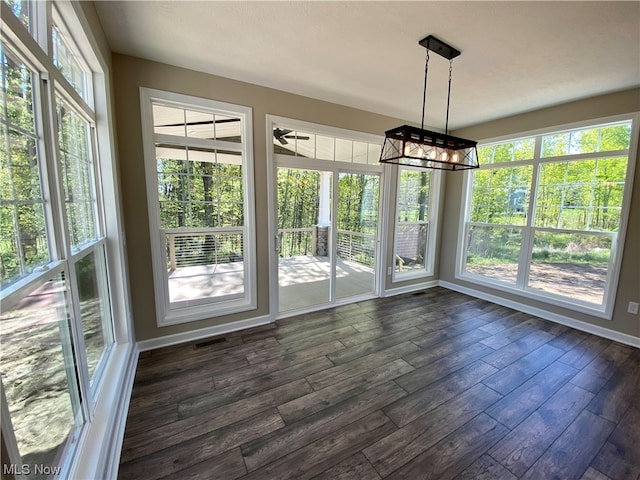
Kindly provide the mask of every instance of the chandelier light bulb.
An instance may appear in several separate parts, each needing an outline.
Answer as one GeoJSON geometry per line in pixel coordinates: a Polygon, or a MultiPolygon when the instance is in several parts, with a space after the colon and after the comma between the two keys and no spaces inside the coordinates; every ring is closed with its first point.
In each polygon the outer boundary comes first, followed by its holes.
{"type": "Polygon", "coordinates": [[[411,144],[406,142],[404,150],[404,154],[405,156],[409,156],[411,152],[411,144]]]}

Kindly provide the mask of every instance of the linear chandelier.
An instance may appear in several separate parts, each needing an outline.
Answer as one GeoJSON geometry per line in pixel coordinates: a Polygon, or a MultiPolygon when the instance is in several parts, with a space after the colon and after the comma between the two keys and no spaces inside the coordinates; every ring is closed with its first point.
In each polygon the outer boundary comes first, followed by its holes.
{"type": "Polygon", "coordinates": [[[478,142],[453,136],[448,134],[449,108],[450,101],[453,58],[457,57],[461,52],[431,35],[419,41],[419,44],[427,49],[426,57],[421,128],[404,125],[385,132],[385,140],[379,162],[432,169],[455,170],[473,169],[479,167],[476,146],[478,142]],[[450,64],[445,130],[444,134],[423,129],[427,95],[427,82],[430,50],[449,60],[450,64]]]}

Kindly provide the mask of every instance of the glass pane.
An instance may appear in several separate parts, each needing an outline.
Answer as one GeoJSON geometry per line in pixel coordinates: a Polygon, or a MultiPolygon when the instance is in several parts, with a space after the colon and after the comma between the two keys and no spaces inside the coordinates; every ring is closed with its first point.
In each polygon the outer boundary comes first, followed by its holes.
{"type": "Polygon", "coordinates": [[[596,304],[602,304],[605,290],[613,237],[605,235],[573,234],[542,232],[535,231],[534,240],[528,286],[546,292],[596,304]]]}
{"type": "Polygon", "coordinates": [[[63,181],[68,231],[72,247],[77,250],[80,246],[97,238],[95,189],[92,160],[89,152],[90,128],[89,124],[73,111],[68,109],[58,98],[57,110],[63,181]]]}
{"type": "Polygon", "coordinates": [[[499,144],[495,146],[494,156],[493,161],[495,163],[510,162],[513,158],[513,143],[502,143],[504,144],[499,144]]]}
{"type": "Polygon", "coordinates": [[[36,268],[49,262],[50,258],[46,233],[37,144],[38,138],[35,132],[31,84],[33,75],[26,67],[14,59],[3,48],[1,56],[2,109],[0,160],[0,230],[2,234],[0,238],[0,261],[1,283],[4,287],[31,273],[36,268]]]}
{"type": "Polygon", "coordinates": [[[166,240],[169,296],[171,304],[190,302],[230,296],[243,296],[244,289],[243,235],[239,233],[215,233],[209,234],[166,234],[166,240]]]}
{"type": "Polygon", "coordinates": [[[426,269],[425,259],[428,237],[428,232],[429,224],[426,222],[415,222],[413,223],[400,223],[396,226],[395,241],[395,272],[400,273],[426,269]]]}
{"type": "Polygon", "coordinates": [[[44,225],[44,213],[42,204],[24,205],[7,205],[3,203],[0,207],[0,221],[2,225],[2,238],[0,242],[0,262],[2,274],[2,287],[8,286],[33,272],[36,268],[49,262],[48,242],[44,225]]]}
{"type": "Polygon", "coordinates": [[[242,143],[242,121],[240,117],[235,117],[162,105],[154,104],[152,108],[154,128],[154,133],[174,136],[212,140],[219,140],[236,143],[242,143]]]}
{"type": "Polygon", "coordinates": [[[529,160],[534,158],[535,138],[527,138],[514,141],[500,143],[498,144],[479,146],[477,149],[478,153],[478,157],[480,164],[502,163],[507,162],[525,160],[529,160]]]}
{"type": "Polygon", "coordinates": [[[431,172],[422,170],[413,170],[400,167],[399,174],[399,181],[397,199],[397,218],[399,222],[423,222],[428,220],[428,204],[430,192],[431,172]]]}
{"type": "Polygon", "coordinates": [[[588,230],[617,231],[619,226],[627,164],[627,158],[611,158],[609,159],[587,160],[543,164],[540,169],[540,179],[536,209],[536,226],[565,229],[588,230]]]}
{"type": "Polygon", "coordinates": [[[338,200],[336,290],[336,297],[341,298],[373,292],[375,284],[375,253],[378,213],[379,179],[377,175],[365,174],[339,173],[339,196],[338,200]]]}
{"type": "Polygon", "coordinates": [[[75,266],[82,324],[89,375],[92,381],[101,358],[112,342],[111,324],[107,294],[106,266],[104,260],[104,253],[102,249],[97,257],[93,251],[77,262],[75,266]]]}
{"type": "Polygon", "coordinates": [[[311,158],[315,158],[315,142],[316,138],[313,134],[305,132],[297,131],[288,136],[291,137],[290,141],[295,141],[296,149],[296,155],[300,157],[311,158]]]}
{"type": "Polygon", "coordinates": [[[2,112],[3,118],[9,125],[17,127],[21,130],[35,135],[35,128],[33,106],[32,74],[30,70],[18,60],[13,58],[6,50],[3,44],[1,57],[2,61],[1,76],[3,104],[6,101],[6,112],[2,112]]]}
{"type": "Polygon", "coordinates": [[[514,160],[528,160],[534,158],[535,138],[530,138],[521,140],[515,142],[514,147],[514,160]]]}
{"type": "Polygon", "coordinates": [[[382,146],[377,144],[368,144],[368,158],[367,163],[371,165],[378,165],[381,155],[382,146]]]}
{"type": "Polygon", "coordinates": [[[232,117],[216,114],[214,117],[214,139],[237,143],[242,143],[242,125],[241,118],[237,117],[232,117]]]}
{"type": "Polygon", "coordinates": [[[335,139],[331,137],[322,136],[318,135],[316,138],[316,158],[322,160],[328,160],[333,161],[335,156],[335,139]]]}
{"type": "Polygon", "coordinates": [[[471,221],[509,225],[525,225],[527,212],[529,207],[529,199],[532,174],[532,166],[479,170],[473,172],[473,185],[471,205],[471,221]]]}
{"type": "Polygon", "coordinates": [[[199,112],[187,110],[185,112],[186,136],[191,138],[214,139],[214,115],[210,113],[199,112]]]}
{"type": "Polygon", "coordinates": [[[65,279],[61,274],[34,291],[11,309],[3,311],[0,317],[0,326],[2,378],[16,438],[23,463],[33,465],[55,466],[66,443],[80,425],[81,417],[70,335],[68,310],[65,299],[65,279]]]}
{"type": "Polygon", "coordinates": [[[157,147],[156,152],[161,229],[189,227],[196,228],[242,226],[244,222],[244,213],[242,163],[241,153],[201,149],[197,150],[183,147],[157,147]]]}
{"type": "Polygon", "coordinates": [[[368,145],[363,142],[353,142],[353,163],[367,164],[368,159],[368,145]]]}
{"type": "Polygon", "coordinates": [[[517,277],[519,257],[522,239],[522,231],[517,228],[505,228],[478,226],[470,227],[467,250],[466,272],[483,276],[515,284],[517,277]]]}
{"type": "Polygon", "coordinates": [[[82,65],[79,59],[71,45],[72,39],[65,35],[57,25],[53,24],[52,29],[53,62],[58,68],[76,91],[82,97],[86,100],[88,98],[87,91],[87,77],[88,69],[82,65]]]}
{"type": "Polygon", "coordinates": [[[347,162],[351,163],[353,156],[353,141],[336,138],[336,154],[335,161],[347,162]]]}
{"type": "Polygon", "coordinates": [[[591,129],[587,130],[583,130],[571,132],[570,137],[569,150],[568,154],[592,153],[597,151],[598,143],[599,129],[591,129]]]}
{"type": "Polygon", "coordinates": [[[4,0],[6,4],[8,4],[12,11],[15,16],[29,29],[30,23],[30,0],[4,0]]]}
{"type": "Polygon", "coordinates": [[[479,163],[484,165],[485,164],[489,164],[493,163],[493,159],[495,151],[495,145],[487,145],[485,146],[479,146],[477,147],[479,163]]]}
{"type": "Polygon", "coordinates": [[[542,157],[548,157],[559,156],[568,154],[570,141],[570,134],[568,132],[544,136],[542,142],[542,157]]]}
{"type": "Polygon", "coordinates": [[[630,121],[622,124],[604,126],[600,127],[593,127],[543,136],[543,140],[542,157],[552,157],[557,156],[612,151],[625,150],[629,148],[631,125],[630,121]]]}
{"type": "Polygon", "coordinates": [[[330,251],[332,174],[327,172],[282,168],[277,169],[279,260],[279,311],[286,311],[329,302],[329,280],[331,272],[330,251]]]}
{"type": "Polygon", "coordinates": [[[160,134],[173,135],[184,137],[186,134],[185,117],[185,113],[184,109],[169,107],[161,105],[152,105],[153,113],[154,133],[160,134]]]}
{"type": "Polygon", "coordinates": [[[608,151],[625,150],[629,148],[631,129],[631,123],[626,123],[626,124],[603,127],[601,131],[601,142],[599,151],[608,151]]]}

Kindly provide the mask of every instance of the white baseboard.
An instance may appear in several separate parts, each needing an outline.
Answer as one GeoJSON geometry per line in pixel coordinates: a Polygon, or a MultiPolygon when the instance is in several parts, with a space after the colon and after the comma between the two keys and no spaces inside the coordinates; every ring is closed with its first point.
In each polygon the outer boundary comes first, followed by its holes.
{"type": "Polygon", "coordinates": [[[390,289],[385,290],[382,296],[387,297],[408,293],[412,293],[417,291],[435,287],[440,285],[440,283],[437,279],[432,281],[424,282],[410,285],[402,287],[398,287],[390,289]]]}
{"type": "Polygon", "coordinates": [[[462,293],[526,313],[557,323],[612,340],[638,348],[640,348],[640,338],[636,337],[582,321],[535,307],[469,288],[445,281],[439,281],[440,286],[462,293]]]}
{"type": "Polygon", "coordinates": [[[144,340],[137,342],[138,350],[141,352],[188,342],[214,336],[220,335],[263,325],[273,322],[273,318],[268,314],[263,316],[222,324],[191,331],[144,340]]]}

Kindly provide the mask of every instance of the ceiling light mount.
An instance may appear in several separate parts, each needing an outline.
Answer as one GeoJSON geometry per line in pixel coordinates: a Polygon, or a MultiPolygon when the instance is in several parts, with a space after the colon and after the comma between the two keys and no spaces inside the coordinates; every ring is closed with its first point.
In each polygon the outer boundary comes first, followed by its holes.
{"type": "Polygon", "coordinates": [[[422,46],[428,50],[438,54],[448,60],[451,60],[461,54],[461,52],[451,46],[440,40],[432,35],[430,35],[417,42],[422,46]]]}
{"type": "Polygon", "coordinates": [[[449,107],[450,101],[453,58],[460,56],[460,51],[429,34],[418,43],[427,50],[426,57],[421,128],[404,125],[385,132],[385,140],[379,162],[432,169],[455,170],[473,169],[479,167],[476,148],[477,142],[449,135],[448,134],[449,107]],[[426,106],[429,57],[430,50],[450,61],[445,133],[424,130],[424,119],[426,106]]]}

